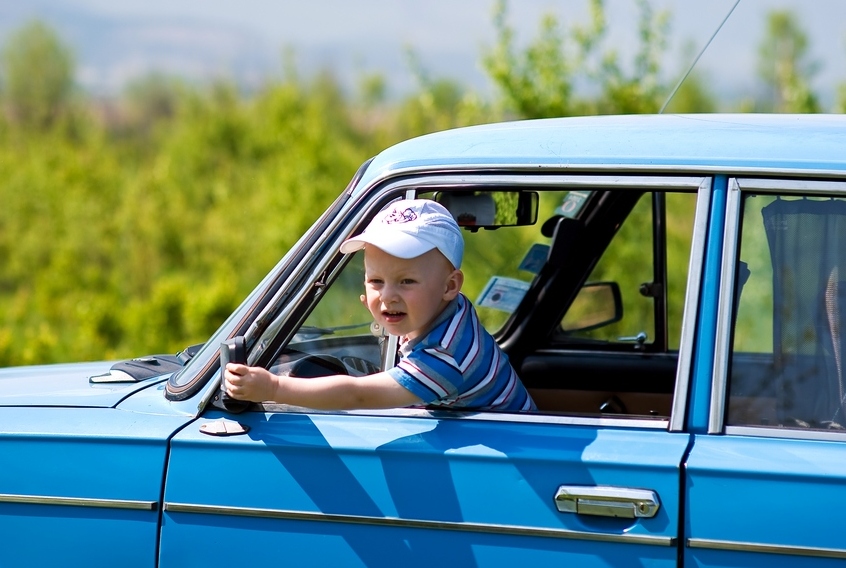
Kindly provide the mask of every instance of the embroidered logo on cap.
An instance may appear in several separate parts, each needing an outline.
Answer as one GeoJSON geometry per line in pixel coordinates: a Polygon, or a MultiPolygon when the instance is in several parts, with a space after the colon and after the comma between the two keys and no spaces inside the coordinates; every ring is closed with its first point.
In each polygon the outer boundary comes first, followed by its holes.
{"type": "Polygon", "coordinates": [[[390,214],[385,216],[383,220],[384,224],[404,223],[411,222],[417,219],[417,214],[410,208],[403,209],[405,210],[394,209],[390,214]]]}

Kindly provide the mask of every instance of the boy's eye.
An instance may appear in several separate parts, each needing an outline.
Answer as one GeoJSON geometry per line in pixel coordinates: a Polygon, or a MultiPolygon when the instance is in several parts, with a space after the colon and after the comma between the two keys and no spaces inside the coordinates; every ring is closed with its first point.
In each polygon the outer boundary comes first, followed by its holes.
{"type": "Polygon", "coordinates": [[[403,279],[402,281],[401,279],[401,284],[414,284],[416,281],[412,279],[403,279]]]}

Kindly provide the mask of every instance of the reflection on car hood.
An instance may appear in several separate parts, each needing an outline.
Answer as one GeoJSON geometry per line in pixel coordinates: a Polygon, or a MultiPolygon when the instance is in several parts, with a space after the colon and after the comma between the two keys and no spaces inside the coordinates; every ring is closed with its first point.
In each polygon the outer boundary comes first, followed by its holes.
{"type": "Polygon", "coordinates": [[[158,381],[153,379],[140,382],[112,383],[89,383],[89,376],[107,373],[114,361],[13,367],[0,369],[0,406],[52,406],[75,407],[113,407],[127,396],[158,381]]]}

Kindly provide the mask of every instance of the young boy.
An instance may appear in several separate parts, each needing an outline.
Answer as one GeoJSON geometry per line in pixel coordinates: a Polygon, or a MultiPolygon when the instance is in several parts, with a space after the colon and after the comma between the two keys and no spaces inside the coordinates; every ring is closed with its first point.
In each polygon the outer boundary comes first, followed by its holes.
{"type": "Polygon", "coordinates": [[[390,408],[423,405],[431,405],[479,410],[521,411],[535,409],[533,401],[496,342],[481,325],[470,301],[460,292],[464,278],[460,268],[465,244],[458,225],[446,208],[431,200],[418,199],[394,202],[376,216],[363,233],[344,242],[339,249],[346,255],[364,248],[365,294],[360,297],[376,322],[400,339],[400,361],[394,368],[378,373],[357,377],[342,375],[312,378],[299,378],[276,375],[265,369],[229,363],[224,374],[228,394],[234,398],[255,401],[272,401],[318,409],[390,408]]]}

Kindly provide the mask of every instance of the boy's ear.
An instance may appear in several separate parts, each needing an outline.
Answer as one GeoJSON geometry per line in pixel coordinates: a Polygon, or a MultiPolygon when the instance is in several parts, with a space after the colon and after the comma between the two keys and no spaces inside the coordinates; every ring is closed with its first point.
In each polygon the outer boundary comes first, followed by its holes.
{"type": "Polygon", "coordinates": [[[446,287],[443,300],[450,301],[458,295],[463,285],[464,276],[460,269],[454,269],[450,274],[446,282],[446,287]]]}

